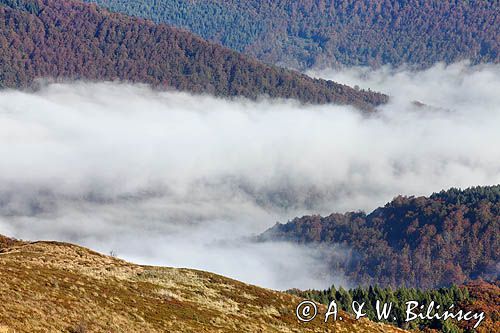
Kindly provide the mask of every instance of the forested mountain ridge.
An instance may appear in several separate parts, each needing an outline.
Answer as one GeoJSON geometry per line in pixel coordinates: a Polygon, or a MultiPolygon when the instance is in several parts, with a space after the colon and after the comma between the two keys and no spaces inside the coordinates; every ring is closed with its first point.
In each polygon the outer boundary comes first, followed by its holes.
{"type": "Polygon", "coordinates": [[[500,5],[498,1],[473,0],[469,1],[439,0],[347,0],[339,1],[317,0],[279,0],[275,1],[255,0],[212,0],[84,0],[97,3],[113,10],[183,27],[205,38],[256,57],[268,63],[281,64],[302,69],[314,66],[364,65],[375,66],[386,64],[397,66],[405,63],[420,67],[428,67],[437,62],[450,63],[470,58],[473,63],[490,62],[500,62],[500,36],[498,32],[500,5]]]}
{"type": "Polygon", "coordinates": [[[314,79],[300,73],[264,64],[226,48],[206,41],[188,32],[165,25],[109,12],[94,5],[73,1],[49,0],[0,0],[0,87],[18,88],[30,86],[36,78],[45,77],[61,79],[108,80],[120,80],[145,83],[164,88],[173,88],[196,93],[207,93],[225,97],[238,96],[253,98],[268,96],[276,98],[293,98],[305,103],[328,103],[349,104],[367,110],[388,100],[386,95],[365,91],[358,91],[347,86],[324,80],[314,79]]]}
{"type": "Polygon", "coordinates": [[[378,208],[368,215],[363,212],[352,212],[327,216],[306,216],[295,219],[285,224],[277,224],[260,236],[262,240],[282,240],[328,247],[339,244],[352,251],[352,256],[333,268],[345,271],[346,275],[356,283],[362,285],[401,286],[430,288],[464,283],[469,280],[478,278],[495,279],[499,277],[500,253],[500,185],[488,187],[477,187],[464,190],[453,189],[434,194],[429,197],[397,197],[383,207],[378,208]]]}

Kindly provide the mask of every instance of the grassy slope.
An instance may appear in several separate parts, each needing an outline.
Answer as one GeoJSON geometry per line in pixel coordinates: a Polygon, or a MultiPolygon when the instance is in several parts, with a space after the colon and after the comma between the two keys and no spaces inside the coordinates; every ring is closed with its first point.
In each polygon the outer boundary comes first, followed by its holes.
{"type": "MultiPolygon", "coordinates": [[[[341,322],[324,324],[319,317],[309,324],[301,324],[295,319],[294,310],[300,299],[290,295],[249,285],[217,275],[197,270],[165,268],[134,265],[113,257],[105,256],[78,246],[53,242],[17,242],[0,237],[0,332],[204,332],[404,332],[394,328],[365,320],[357,321],[348,319],[341,322]]],[[[326,310],[320,307],[320,314],[326,310]]]]}

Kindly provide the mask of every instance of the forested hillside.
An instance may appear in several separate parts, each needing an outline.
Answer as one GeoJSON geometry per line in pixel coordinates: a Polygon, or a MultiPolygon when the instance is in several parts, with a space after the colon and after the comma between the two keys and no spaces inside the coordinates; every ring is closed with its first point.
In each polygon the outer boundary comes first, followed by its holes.
{"type": "Polygon", "coordinates": [[[346,275],[357,284],[369,285],[420,287],[426,288],[460,284],[475,278],[496,279],[499,274],[500,244],[500,185],[489,187],[477,187],[464,190],[453,189],[434,194],[429,197],[397,197],[391,202],[367,215],[363,212],[352,212],[327,216],[307,216],[295,219],[285,224],[277,224],[260,237],[264,239],[281,240],[332,247],[332,252],[339,248],[334,246],[334,243],[352,251],[349,258],[331,269],[344,270],[346,275]]]}
{"type": "Polygon", "coordinates": [[[448,63],[470,58],[473,62],[499,62],[500,35],[498,31],[500,6],[499,1],[473,0],[469,1],[441,0],[348,0],[338,1],[316,0],[278,0],[274,1],[260,0],[140,0],[85,0],[98,3],[113,10],[151,19],[157,22],[165,22],[188,29],[207,39],[215,41],[232,48],[255,56],[268,63],[283,64],[301,69],[313,66],[362,65],[377,66],[383,64],[399,65],[406,63],[421,67],[427,67],[441,60],[448,63]]]}
{"type": "Polygon", "coordinates": [[[281,98],[294,98],[306,103],[328,103],[351,104],[364,109],[370,109],[374,106],[387,101],[387,96],[365,91],[360,91],[329,81],[313,79],[299,73],[263,64],[221,46],[207,42],[186,31],[176,29],[163,24],[157,25],[149,21],[111,13],[96,6],[74,1],[50,0],[0,0],[0,87],[26,87],[31,85],[36,78],[43,77],[69,79],[104,80],[122,80],[146,83],[163,88],[173,88],[198,93],[208,93],[220,96],[240,96],[255,98],[264,95],[281,98]]]}
{"type": "Polygon", "coordinates": [[[309,290],[303,291],[290,289],[289,293],[325,304],[335,301],[341,310],[350,311],[352,302],[365,303],[364,309],[371,320],[377,320],[376,305],[378,301],[385,303],[392,303],[392,311],[393,317],[389,316],[386,321],[392,324],[405,329],[450,333],[475,332],[498,332],[500,328],[500,290],[498,282],[494,284],[481,281],[475,281],[465,285],[445,288],[424,290],[411,288],[397,288],[399,289],[372,287],[359,287],[347,290],[341,287],[333,286],[325,290],[309,290]],[[476,313],[484,312],[485,318],[474,331],[473,327],[477,321],[433,320],[423,320],[419,318],[410,322],[405,322],[406,301],[416,301],[427,306],[432,301],[440,305],[441,309],[447,309],[452,305],[459,309],[476,313]]]}

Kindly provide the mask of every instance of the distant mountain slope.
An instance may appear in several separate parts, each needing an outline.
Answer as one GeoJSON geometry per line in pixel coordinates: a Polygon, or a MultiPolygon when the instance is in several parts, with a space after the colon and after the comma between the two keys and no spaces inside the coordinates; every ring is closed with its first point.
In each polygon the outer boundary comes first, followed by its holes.
{"type": "Polygon", "coordinates": [[[399,65],[406,63],[426,68],[441,60],[448,63],[470,58],[474,63],[485,62],[500,62],[500,35],[498,29],[500,25],[500,1],[473,0],[469,1],[441,0],[356,0],[344,1],[308,0],[289,1],[242,0],[84,0],[100,4],[113,10],[152,19],[157,22],[165,22],[188,29],[207,39],[215,41],[239,51],[253,55],[268,63],[282,64],[303,69],[311,66],[360,65],[377,66],[383,64],[399,65]]]}
{"type": "Polygon", "coordinates": [[[480,277],[497,279],[500,273],[500,185],[489,187],[479,187],[462,190],[453,189],[434,194],[429,197],[397,197],[391,202],[367,215],[362,212],[353,212],[342,214],[333,214],[327,217],[307,216],[295,219],[289,223],[276,225],[261,236],[262,239],[285,240],[302,243],[311,243],[329,246],[340,244],[353,251],[351,259],[337,267],[346,271],[347,275],[357,283],[367,285],[423,287],[436,287],[462,283],[468,280],[480,277]]]}
{"type": "MultiPolygon", "coordinates": [[[[283,293],[261,288],[202,271],[133,265],[116,258],[105,256],[78,246],[53,242],[15,242],[5,246],[0,235],[0,332],[87,332],[176,332],[180,333],[221,332],[340,332],[386,332],[390,333],[405,332],[394,327],[365,320],[355,321],[342,312],[344,321],[324,323],[319,317],[310,323],[300,323],[295,316],[295,308],[301,300],[297,297],[283,293]]],[[[320,313],[326,313],[325,306],[320,306],[320,313]]]]}
{"type": "Polygon", "coordinates": [[[96,6],[73,1],[51,0],[0,0],[0,87],[25,87],[30,85],[35,78],[44,77],[96,80],[123,80],[147,83],[162,87],[170,87],[197,93],[210,93],[219,96],[240,96],[255,98],[264,95],[280,98],[294,98],[306,103],[332,103],[349,104],[366,109],[387,101],[387,96],[370,92],[360,91],[329,81],[313,79],[299,73],[263,64],[218,45],[207,42],[189,32],[118,14],[112,14],[96,6]]]}

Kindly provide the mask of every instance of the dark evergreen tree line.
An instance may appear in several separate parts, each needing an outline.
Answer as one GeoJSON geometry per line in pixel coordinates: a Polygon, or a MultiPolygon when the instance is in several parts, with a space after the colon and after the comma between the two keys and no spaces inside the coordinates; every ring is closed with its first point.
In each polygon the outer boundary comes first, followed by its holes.
{"type": "Polygon", "coordinates": [[[288,292],[304,298],[328,305],[330,302],[335,301],[339,309],[347,312],[353,314],[352,307],[353,300],[359,303],[365,303],[363,311],[370,320],[390,323],[404,329],[435,330],[446,333],[450,333],[469,332],[470,331],[458,322],[452,319],[448,320],[427,320],[417,319],[410,322],[405,322],[406,316],[406,302],[415,301],[426,306],[432,301],[440,305],[440,311],[447,309],[452,305],[458,307],[454,311],[463,306],[474,301],[474,298],[470,295],[467,287],[461,287],[453,286],[445,288],[426,290],[411,288],[400,288],[394,289],[390,288],[370,287],[359,287],[347,290],[341,287],[333,286],[323,291],[315,290],[299,291],[301,290],[289,290],[288,292]],[[377,314],[376,307],[377,301],[388,304],[392,302],[392,308],[391,313],[386,320],[379,320],[377,314]]]}

